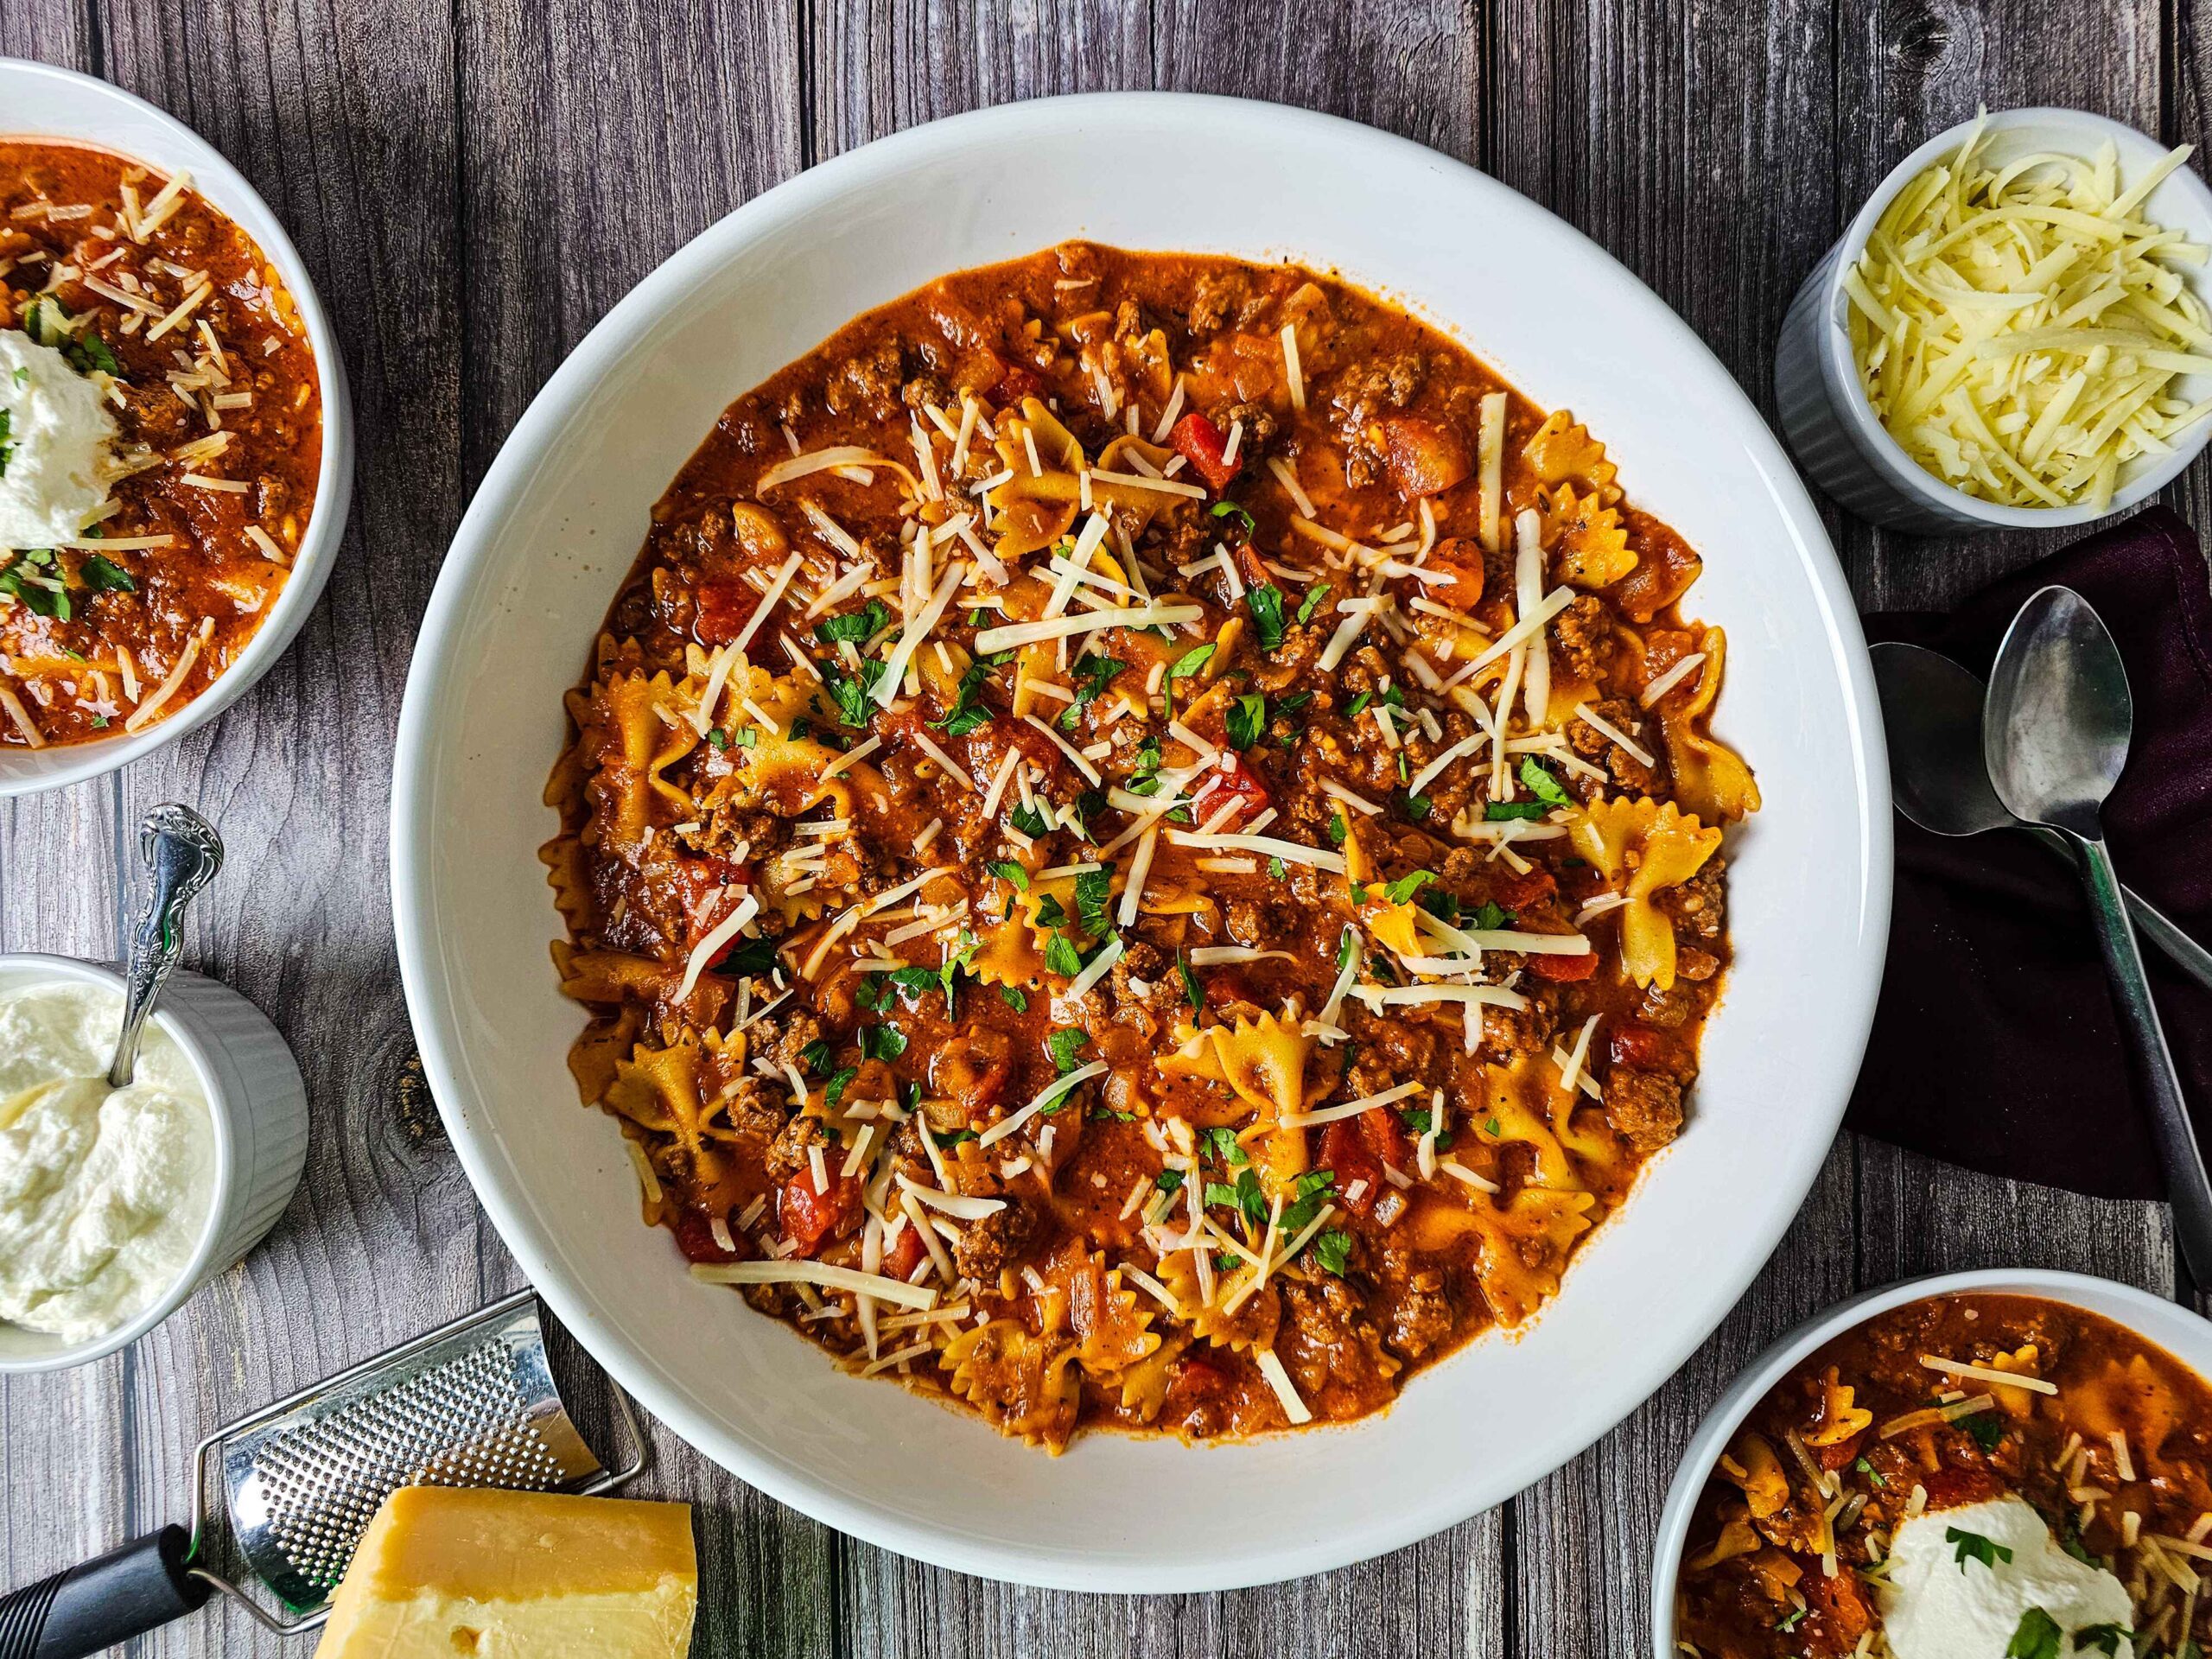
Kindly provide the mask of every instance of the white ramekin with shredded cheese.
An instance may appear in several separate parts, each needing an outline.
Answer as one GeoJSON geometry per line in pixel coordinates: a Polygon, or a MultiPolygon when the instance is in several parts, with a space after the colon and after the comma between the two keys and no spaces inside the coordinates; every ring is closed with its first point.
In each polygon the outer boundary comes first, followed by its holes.
{"type": "Polygon", "coordinates": [[[1986,526],[2061,527],[2093,522],[2137,505],[2179,474],[2212,435],[2212,317],[2204,264],[2212,243],[2212,195],[2190,157],[2105,117],[2041,107],[1978,116],[1916,149],[1885,181],[1801,289],[1785,321],[1776,365],[1777,404],[1797,460],[1832,496],[1862,516],[1900,528],[1934,532],[1986,526]]]}

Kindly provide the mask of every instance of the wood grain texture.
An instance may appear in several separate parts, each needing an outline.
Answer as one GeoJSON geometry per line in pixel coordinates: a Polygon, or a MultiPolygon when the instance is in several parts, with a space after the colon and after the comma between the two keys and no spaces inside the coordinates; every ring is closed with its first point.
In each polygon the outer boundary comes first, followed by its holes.
{"type": "MultiPolygon", "coordinates": [[[[2085,105],[2185,142],[2207,138],[2212,4],[2120,0],[2054,17],[2035,0],[1779,0],[1755,8],[1647,0],[16,0],[0,10],[0,50],[99,72],[179,112],[239,164],[289,225],[340,328],[362,436],[351,531],[330,588],[284,662],[212,729],[117,778],[0,808],[0,948],[115,954],[129,826],[157,799],[194,800],[223,824],[232,861],[193,921],[188,959],[251,995],[290,1035],[308,1078],[316,1125],[303,1189],[268,1244],[131,1353],[63,1376],[0,1384],[0,1577],[16,1584],[185,1511],[184,1458],[213,1424],[480,1301],[517,1281],[410,1071],[384,876],[391,738],[416,625],[465,497],[546,375],[630,285],[702,226],[799,168],[913,123],[1016,98],[1147,86],[1284,100],[1369,122],[1484,167],[1580,226],[1683,314],[1767,412],[1775,331],[1797,283],[1897,156],[1986,100],[2085,105]]],[[[654,1490],[699,1503],[706,1597],[698,1652],[718,1656],[1079,1656],[1079,1659],[1437,1654],[1570,1659],[1646,1649],[1649,1544],[1664,1488],[1695,1421],[1747,1358],[1802,1317],[1861,1287],[1914,1272],[2007,1262],[2068,1266],[2170,1291],[2173,1251],[2162,1211],[1986,1179],[1849,1140],[1832,1152],[1801,1215],[1730,1318],[1619,1430],[1510,1505],[1397,1554],[1299,1583],[1210,1596],[1116,1599],[1033,1592],[930,1569],[841,1537],[747,1489],[656,1428],[654,1490]]],[[[1822,505],[1863,606],[1938,606],[2044,550],[2033,536],[1914,542],[1851,523],[1822,505]]],[[[135,1645],[139,1654],[296,1654],[231,1614],[212,1613],[135,1645]]],[[[2202,466],[2171,493],[2185,511],[2212,512],[2202,466]]],[[[1357,1496],[1317,1495],[1317,1517],[1357,1496]]]]}

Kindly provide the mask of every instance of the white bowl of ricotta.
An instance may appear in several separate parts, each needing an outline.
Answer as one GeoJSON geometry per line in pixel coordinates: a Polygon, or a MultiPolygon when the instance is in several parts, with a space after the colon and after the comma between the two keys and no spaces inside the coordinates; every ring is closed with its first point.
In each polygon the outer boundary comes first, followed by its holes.
{"type": "Polygon", "coordinates": [[[50,955],[0,955],[0,1374],[63,1370],[119,1351],[167,1318],[206,1280],[238,1260],[268,1232],[296,1188],[307,1150],[307,1096],[296,1062],[274,1026],[242,995],[214,981],[181,970],[173,976],[149,1022],[131,1085],[113,1090],[104,1077],[122,1011],[124,981],[114,969],[50,955]]]}
{"type": "MultiPolygon", "coordinates": [[[[1925,1276],[1878,1287],[1821,1312],[1777,1341],[1738,1376],[1707,1415],[1689,1443],[1665,1500],[1654,1548],[1651,1586],[1652,1650],[1656,1659],[1681,1659],[1675,1632],[1675,1589],[1699,1497],[1723,1451],[1761,1400],[1821,1346],[1891,1309],[1938,1297],[1969,1294],[2020,1295],[2085,1308],[2137,1333],[2203,1376],[2212,1376],[2212,1325],[2187,1307],[2131,1286],[2088,1275],[2037,1268],[1989,1268],[1925,1276]]],[[[2033,1507],[2011,1496],[1929,1514],[1947,1529],[1960,1524],[2012,1552],[1984,1576],[1932,1572],[1932,1565],[1955,1566],[1950,1548],[1932,1529],[1910,1539],[1903,1527],[1892,1542],[1898,1597],[1884,1617],[1886,1626],[1902,1640],[1909,1625],[1915,1651],[1960,1656],[2000,1651],[2029,1605],[2041,1606],[2072,1628],[2126,1619],[2126,1596],[2109,1573],[2086,1567],[2059,1548],[2033,1507]]]]}

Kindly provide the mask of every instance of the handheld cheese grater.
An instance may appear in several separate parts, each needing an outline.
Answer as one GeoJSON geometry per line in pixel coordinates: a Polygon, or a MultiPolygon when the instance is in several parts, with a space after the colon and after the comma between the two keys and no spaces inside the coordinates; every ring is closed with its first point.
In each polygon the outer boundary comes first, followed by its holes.
{"type": "Polygon", "coordinates": [[[528,1289],[440,1327],[212,1433],[195,1450],[192,1529],[171,1525],[0,1599],[0,1659],[80,1659],[198,1609],[219,1591],[279,1634],[320,1627],[362,1534],[386,1496],[404,1484],[437,1484],[598,1494],[626,1483],[645,1465],[645,1444],[626,1394],[610,1383],[614,1407],[633,1453],[626,1467],[611,1472],[601,1464],[570,1420],[548,1366],[540,1305],[528,1289]],[[272,1610],[209,1564],[207,1497],[211,1465],[221,1479],[234,1552],[282,1605],[272,1610]]]}

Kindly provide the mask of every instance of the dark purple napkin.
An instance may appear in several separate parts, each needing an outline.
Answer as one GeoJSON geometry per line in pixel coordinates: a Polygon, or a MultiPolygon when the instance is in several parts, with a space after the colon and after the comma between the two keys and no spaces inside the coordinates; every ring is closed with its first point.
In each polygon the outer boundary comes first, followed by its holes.
{"type": "MultiPolygon", "coordinates": [[[[1974,1169],[2107,1197],[2163,1198],[2164,1187],[2149,1134],[2129,1087],[2126,1060],[2076,880],[2065,862],[2025,836],[1999,833],[1950,841],[1897,819],[1896,893],[1885,981],[1847,1127],[1974,1169]]],[[[2087,597],[2114,634],[2131,678],[2136,717],[2130,760],[2104,817],[2122,880],[2202,941],[2212,942],[2212,588],[2196,534],[2171,510],[2155,506],[1982,590],[1949,616],[1894,612],[1865,619],[1870,639],[1900,639],[1938,649],[1986,678],[1996,647],[2019,605],[2039,587],[2062,582],[2087,597]]],[[[2153,988],[2201,1139],[2212,1150],[2212,996],[2145,947],[2153,988]]]]}

